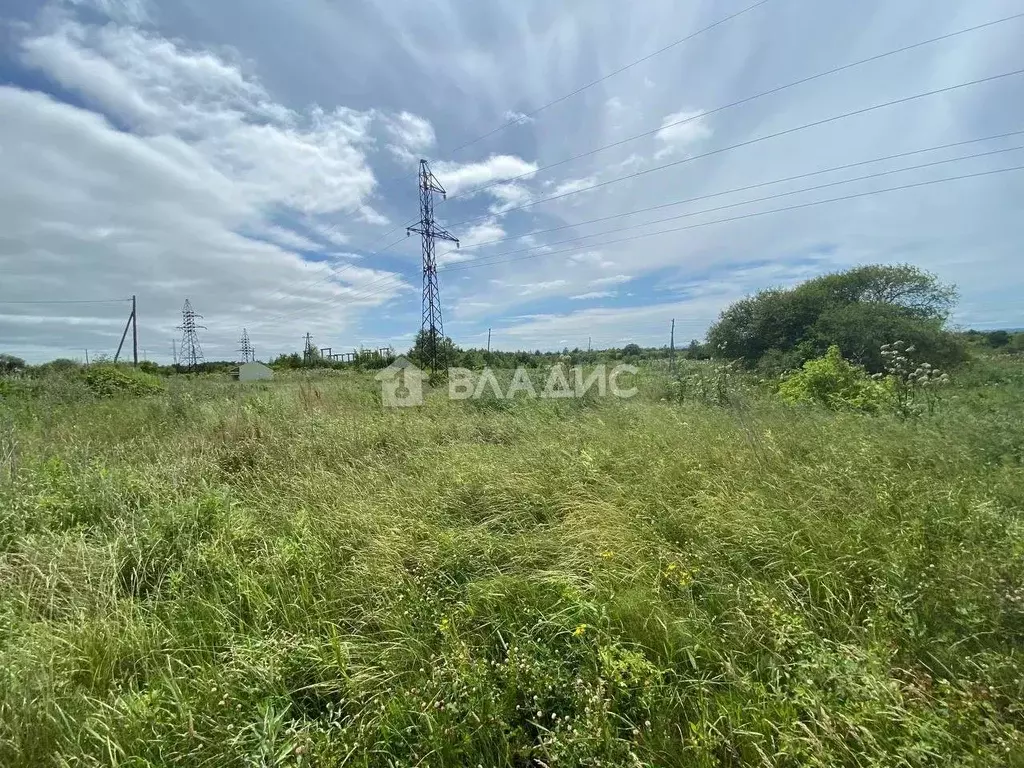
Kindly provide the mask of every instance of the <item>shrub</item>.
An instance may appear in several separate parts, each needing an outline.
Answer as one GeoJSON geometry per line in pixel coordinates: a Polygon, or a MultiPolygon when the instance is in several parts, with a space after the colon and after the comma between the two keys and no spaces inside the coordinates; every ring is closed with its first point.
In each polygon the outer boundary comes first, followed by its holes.
{"type": "Polygon", "coordinates": [[[92,393],[100,397],[129,396],[143,396],[157,393],[164,390],[163,384],[156,376],[134,369],[112,365],[102,364],[89,367],[82,370],[80,376],[92,393]]]}
{"type": "Polygon", "coordinates": [[[837,345],[831,345],[823,357],[807,361],[800,370],[784,376],[779,388],[779,393],[788,403],[818,403],[834,410],[851,409],[872,412],[880,410],[889,400],[888,385],[886,381],[873,380],[862,368],[851,363],[843,358],[837,345]]]}

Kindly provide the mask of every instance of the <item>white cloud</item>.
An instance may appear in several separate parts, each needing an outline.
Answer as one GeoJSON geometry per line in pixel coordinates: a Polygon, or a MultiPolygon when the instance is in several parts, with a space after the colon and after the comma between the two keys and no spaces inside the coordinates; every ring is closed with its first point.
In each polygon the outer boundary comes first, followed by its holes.
{"type": "Polygon", "coordinates": [[[361,211],[376,183],[366,160],[373,114],[340,107],[330,111],[315,107],[301,114],[272,101],[260,83],[246,77],[238,66],[209,52],[184,49],[173,42],[135,28],[111,25],[95,27],[64,20],[48,33],[27,37],[22,43],[22,60],[52,77],[64,87],[77,92],[104,113],[130,124],[141,135],[171,135],[183,139],[205,162],[236,180],[238,191],[259,205],[286,205],[302,212],[361,211]]]}
{"type": "Polygon", "coordinates": [[[521,285],[520,296],[529,296],[541,293],[551,292],[555,289],[562,288],[569,284],[567,280],[563,279],[554,279],[556,280],[543,281],[521,285]]]}
{"type": "Polygon", "coordinates": [[[499,201],[489,207],[490,213],[498,215],[503,214],[514,208],[521,206],[531,201],[533,196],[529,189],[520,184],[510,183],[504,183],[495,185],[486,191],[499,201]]]}
{"type": "Polygon", "coordinates": [[[569,299],[575,301],[586,300],[590,300],[613,297],[617,295],[617,293],[613,291],[594,291],[570,296],[569,299]]]}
{"type": "Polygon", "coordinates": [[[461,247],[469,248],[498,239],[503,239],[506,235],[505,231],[496,219],[490,219],[473,226],[463,235],[459,238],[461,247]]]}
{"type": "Polygon", "coordinates": [[[583,178],[565,180],[557,184],[551,192],[552,196],[566,195],[587,189],[596,183],[596,179],[591,176],[583,178]]]}
{"type": "Polygon", "coordinates": [[[276,225],[268,225],[259,228],[253,233],[258,236],[263,237],[287,248],[315,252],[320,250],[320,245],[306,237],[295,232],[276,225]]]}
{"type": "MultiPolygon", "coordinates": [[[[326,338],[353,326],[358,308],[376,306],[412,289],[399,274],[379,269],[330,267],[337,258],[310,236],[275,222],[280,216],[333,246],[347,244],[348,236],[318,217],[342,212],[364,222],[388,222],[371,204],[375,181],[367,159],[375,143],[370,131],[377,113],[338,108],[297,111],[277,103],[239,64],[209,51],[192,49],[136,28],[115,25],[89,26],[55,15],[42,33],[23,27],[20,49],[24,62],[75,93],[96,113],[61,103],[41,93],[0,86],[0,177],[0,266],[7,290],[31,298],[139,294],[142,344],[169,348],[186,295],[205,316],[204,347],[211,358],[231,357],[240,327],[246,325],[264,353],[296,347],[295,329],[270,319],[282,313],[326,338]],[[331,261],[306,261],[293,251],[318,252],[331,261]]],[[[9,345],[43,358],[66,352],[53,346],[71,337],[56,330],[73,324],[56,308],[0,316],[0,331],[9,345]]],[[[100,305],[78,315],[73,345],[100,350],[116,347],[120,307],[100,305]]],[[[398,121],[413,133],[415,121],[407,114],[398,121]]]]}
{"type": "Polygon", "coordinates": [[[338,230],[335,225],[313,221],[307,221],[306,226],[319,237],[327,242],[337,246],[343,246],[348,244],[350,239],[346,234],[338,230]]]}
{"type": "Polygon", "coordinates": [[[589,251],[587,252],[569,254],[566,259],[573,263],[601,268],[603,269],[613,267],[614,263],[608,260],[602,252],[598,251],[589,251]]]}
{"type": "Polygon", "coordinates": [[[457,248],[453,245],[444,248],[437,253],[437,262],[439,266],[472,260],[478,254],[468,250],[481,244],[505,238],[506,232],[496,220],[492,218],[475,225],[459,237],[461,247],[457,248]]]}
{"type": "Polygon", "coordinates": [[[400,161],[409,163],[414,162],[436,144],[436,136],[433,126],[428,120],[411,113],[404,111],[396,115],[382,117],[386,132],[393,141],[387,147],[400,161]]]}
{"type": "Polygon", "coordinates": [[[534,118],[531,117],[524,113],[511,110],[507,110],[503,115],[503,120],[507,122],[513,122],[519,124],[525,124],[534,122],[534,118]]]}
{"type": "Polygon", "coordinates": [[[662,127],[655,136],[663,145],[655,154],[656,159],[683,152],[692,145],[710,137],[713,132],[702,116],[704,111],[682,111],[670,114],[664,117],[662,121],[662,127]]]}
{"type": "Polygon", "coordinates": [[[623,284],[632,280],[633,276],[622,274],[598,278],[590,281],[590,284],[594,286],[610,285],[623,284]]]}
{"type": "Polygon", "coordinates": [[[483,185],[523,177],[527,178],[537,170],[538,165],[511,155],[493,155],[485,161],[462,163],[446,161],[433,164],[434,173],[451,196],[471,190],[483,185]]]}

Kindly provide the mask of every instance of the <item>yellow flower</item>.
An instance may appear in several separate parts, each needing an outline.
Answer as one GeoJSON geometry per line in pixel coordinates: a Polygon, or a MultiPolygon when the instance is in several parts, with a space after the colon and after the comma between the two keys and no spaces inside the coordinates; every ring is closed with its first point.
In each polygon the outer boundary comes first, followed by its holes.
{"type": "Polygon", "coordinates": [[[610,550],[605,550],[600,553],[600,556],[604,559],[608,560],[614,557],[614,553],[610,550]]]}
{"type": "Polygon", "coordinates": [[[584,624],[579,624],[573,632],[573,636],[578,637],[582,636],[586,631],[588,625],[584,624]]]}

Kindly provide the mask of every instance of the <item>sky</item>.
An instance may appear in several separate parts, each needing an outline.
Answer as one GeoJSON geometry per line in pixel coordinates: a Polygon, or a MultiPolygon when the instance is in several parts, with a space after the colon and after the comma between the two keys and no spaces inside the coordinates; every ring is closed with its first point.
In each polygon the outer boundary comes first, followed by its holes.
{"type": "Polygon", "coordinates": [[[790,83],[899,48],[1022,13],[1018,0],[831,0],[654,0],[636,5],[604,0],[437,0],[427,3],[398,0],[5,0],[0,13],[0,350],[33,361],[114,353],[136,295],[140,350],[147,359],[170,362],[186,297],[201,316],[200,340],[207,359],[234,359],[245,327],[261,360],[301,349],[307,332],[320,348],[409,347],[421,321],[421,243],[404,229],[419,219],[416,172],[423,157],[449,194],[435,203],[437,222],[461,241],[437,244],[444,331],[460,345],[504,349],[549,349],[668,344],[672,318],[680,346],[702,334],[728,304],[753,292],[861,264],[911,262],[960,287],[954,323],[975,328],[1023,327],[1024,132],[1024,101],[1024,64],[1024,18],[1011,19],[786,87],[790,83]]]}

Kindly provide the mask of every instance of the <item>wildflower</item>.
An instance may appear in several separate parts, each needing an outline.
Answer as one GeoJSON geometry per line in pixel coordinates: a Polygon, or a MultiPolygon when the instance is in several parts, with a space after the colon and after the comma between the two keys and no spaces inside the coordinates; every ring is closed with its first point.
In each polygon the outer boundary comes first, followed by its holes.
{"type": "Polygon", "coordinates": [[[578,637],[582,636],[586,632],[587,628],[587,624],[580,624],[573,630],[573,636],[578,637]]]}
{"type": "Polygon", "coordinates": [[[610,550],[605,550],[600,553],[600,556],[604,559],[609,560],[614,557],[614,553],[610,550]]]}

